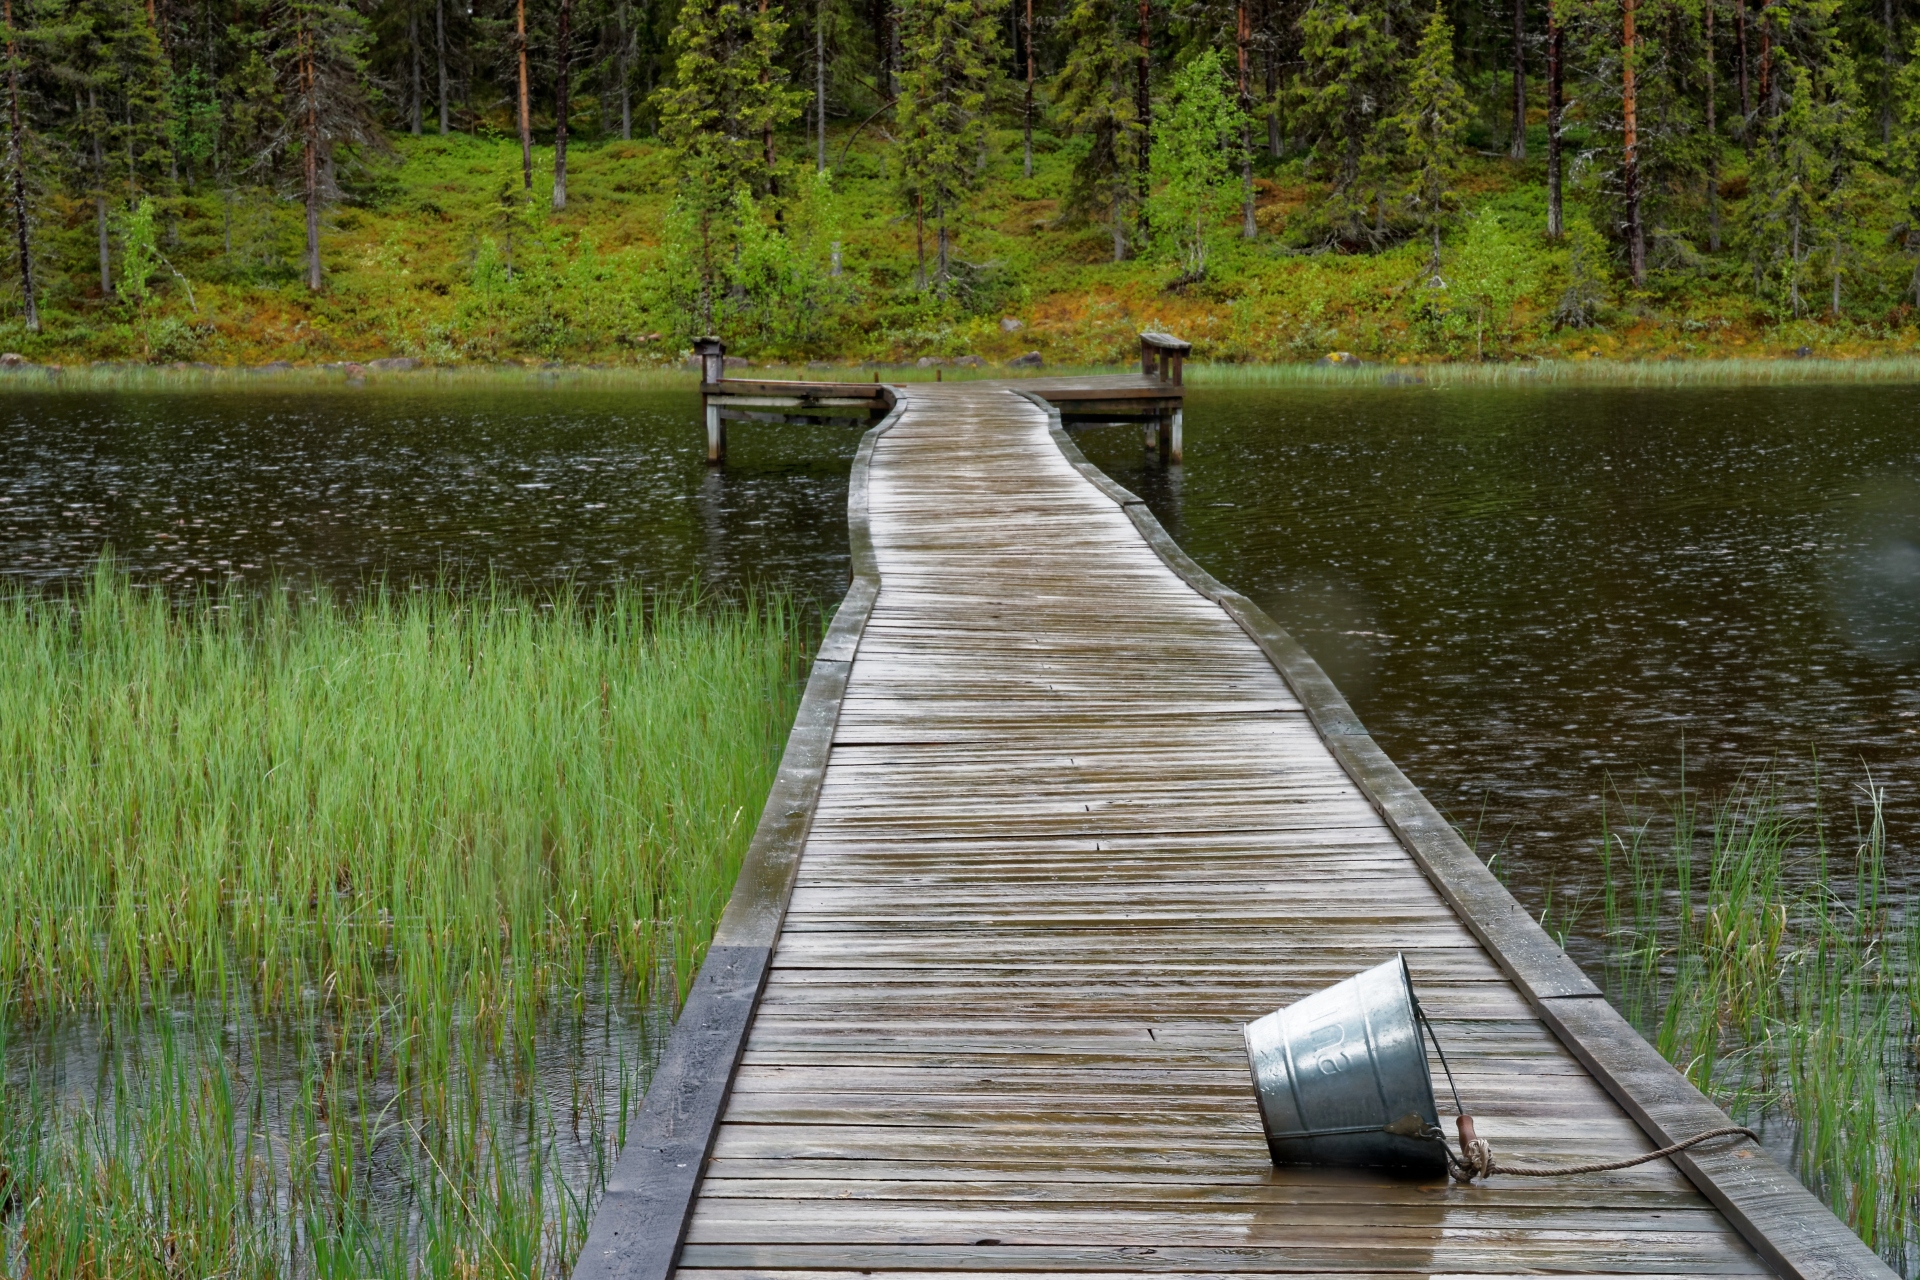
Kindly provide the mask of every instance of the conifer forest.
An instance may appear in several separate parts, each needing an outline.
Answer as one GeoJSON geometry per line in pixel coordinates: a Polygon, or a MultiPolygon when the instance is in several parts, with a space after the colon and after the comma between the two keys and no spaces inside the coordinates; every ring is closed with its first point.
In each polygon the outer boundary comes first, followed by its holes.
{"type": "Polygon", "coordinates": [[[703,331],[758,362],[1038,356],[1049,364],[1121,361],[1139,327],[1173,328],[1212,361],[1298,361],[1347,350],[1369,360],[1898,354],[1914,346],[1920,279],[1920,24],[1899,0],[1224,0],[5,0],[5,267],[0,273],[0,344],[31,362],[251,365],[410,357],[434,363],[674,364],[703,331]]]}

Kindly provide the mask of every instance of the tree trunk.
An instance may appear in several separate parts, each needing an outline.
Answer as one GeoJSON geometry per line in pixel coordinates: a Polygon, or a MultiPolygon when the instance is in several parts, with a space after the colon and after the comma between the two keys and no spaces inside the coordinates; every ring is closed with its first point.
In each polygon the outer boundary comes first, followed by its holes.
{"type": "Polygon", "coordinates": [[[1547,231],[1549,236],[1556,239],[1564,234],[1561,120],[1563,107],[1563,35],[1558,16],[1558,0],[1549,0],[1548,16],[1547,67],[1547,231]]]}
{"type": "Polygon", "coordinates": [[[924,289],[927,285],[924,228],[924,215],[923,198],[921,194],[915,193],[916,244],[916,288],[924,289]]]}
{"type": "Polygon", "coordinates": [[[423,99],[421,53],[419,39],[418,8],[410,5],[408,13],[409,77],[409,133],[418,138],[422,133],[423,99]]]}
{"type": "MultiPolygon", "coordinates": [[[[1248,61],[1251,32],[1248,0],[1239,0],[1237,16],[1237,50],[1239,102],[1245,118],[1250,121],[1250,107],[1248,61]]],[[[1251,147],[1250,124],[1243,124],[1241,140],[1243,195],[1243,238],[1249,240],[1257,238],[1254,190],[1251,169],[1251,147]]]]}
{"type": "MultiPolygon", "coordinates": [[[[1881,96],[1881,129],[1883,146],[1890,146],[1892,137],[1892,108],[1897,70],[1897,56],[1893,0],[1883,0],[1882,12],[1884,33],[1883,50],[1883,74],[1885,78],[1885,90],[1881,96]]],[[[1835,314],[1839,310],[1836,301],[1835,314]]]]}
{"type": "Polygon", "coordinates": [[[323,286],[319,245],[321,192],[320,151],[321,140],[318,119],[312,32],[308,30],[301,33],[300,67],[302,91],[305,104],[303,123],[303,172],[306,231],[307,282],[310,292],[319,292],[323,286]]]}
{"type": "Polygon", "coordinates": [[[620,50],[616,63],[619,80],[619,92],[621,116],[621,137],[623,141],[631,141],[631,53],[633,40],[631,7],[623,3],[620,8],[619,34],[620,50]]]}
{"type": "Polygon", "coordinates": [[[1776,113],[1775,90],[1772,73],[1772,41],[1771,0],[1762,4],[1760,13],[1761,45],[1759,56],[1759,79],[1758,94],[1762,108],[1770,117],[1776,113]]]}
{"type": "Polygon", "coordinates": [[[23,292],[25,325],[29,332],[38,333],[41,327],[32,268],[30,241],[30,223],[24,167],[23,127],[17,69],[17,50],[12,18],[12,0],[5,0],[3,13],[6,32],[10,126],[7,153],[8,176],[15,213],[19,270],[23,292]]]}
{"type": "Polygon", "coordinates": [[[436,53],[438,84],[438,119],[440,136],[446,136],[449,131],[449,99],[445,28],[445,0],[436,0],[436,53]]]}
{"type": "Polygon", "coordinates": [[[815,22],[816,32],[816,114],[818,133],[817,171],[823,173],[827,170],[827,112],[824,27],[825,23],[825,0],[816,0],[815,22]]]}
{"type": "Polygon", "coordinates": [[[1033,122],[1035,75],[1035,57],[1033,45],[1033,9],[1032,0],[1025,0],[1024,31],[1026,62],[1026,78],[1023,117],[1023,177],[1030,179],[1033,174],[1032,126],[1033,122]]]}
{"type": "Polygon", "coordinates": [[[1117,190],[1110,200],[1110,223],[1112,240],[1113,262],[1118,263],[1125,261],[1127,248],[1125,235],[1122,200],[1117,190]]]}
{"type": "Polygon", "coordinates": [[[102,298],[113,299],[115,291],[112,283],[110,249],[110,228],[105,167],[96,89],[90,85],[88,89],[88,117],[95,182],[96,225],[98,245],[98,264],[102,298]]]}
{"type": "Polygon", "coordinates": [[[937,226],[937,264],[938,278],[943,287],[947,283],[950,274],[949,261],[949,239],[947,222],[943,212],[937,226]]]}
{"type": "Polygon", "coordinates": [[[1741,117],[1741,140],[1745,140],[1748,133],[1747,124],[1751,117],[1752,107],[1749,85],[1749,63],[1747,29],[1747,14],[1745,0],[1735,0],[1736,44],[1736,75],[1741,117]]]}
{"type": "Polygon", "coordinates": [[[523,186],[526,191],[532,191],[532,161],[528,63],[525,15],[525,0],[516,0],[515,42],[517,57],[517,120],[523,155],[523,186]]]}
{"type": "Polygon", "coordinates": [[[1524,53],[1524,0],[1513,0],[1512,17],[1512,73],[1513,119],[1509,154],[1512,159],[1519,161],[1526,159],[1526,79],[1524,53]]]}
{"type": "Polygon", "coordinates": [[[1707,197],[1709,229],[1709,252],[1718,252],[1721,246],[1721,227],[1718,200],[1718,142],[1716,122],[1716,100],[1715,51],[1713,16],[1715,0],[1704,0],[1705,86],[1705,113],[1707,152],[1707,197]]]}
{"type": "Polygon", "coordinates": [[[871,0],[869,12],[877,61],[876,70],[877,82],[883,99],[891,98],[893,94],[891,79],[891,41],[889,17],[889,0],[871,0]]]}
{"type": "Polygon", "coordinates": [[[1635,288],[1643,287],[1645,282],[1645,243],[1641,216],[1637,148],[1637,103],[1635,83],[1635,66],[1637,47],[1635,26],[1636,0],[1623,0],[1622,69],[1623,101],[1623,155],[1622,176],[1626,216],[1630,274],[1635,288]]]}
{"type": "MultiPolygon", "coordinates": [[[[777,200],[778,194],[778,184],[775,168],[776,160],[773,129],[769,123],[763,129],[763,139],[764,161],[767,173],[767,188],[769,196],[777,200]]],[[[769,82],[767,72],[763,69],[760,79],[763,94],[769,82]]],[[[759,12],[764,16],[767,11],[768,0],[759,0],[759,12]]],[[[780,209],[775,205],[774,216],[777,225],[782,221],[780,209]]]]}
{"type": "Polygon", "coordinates": [[[572,0],[559,0],[557,18],[556,51],[556,106],[553,209],[562,211],[566,205],[568,122],[570,111],[570,29],[572,0]]]}
{"type": "Polygon", "coordinates": [[[1278,102],[1278,57],[1275,49],[1268,47],[1265,58],[1265,79],[1266,119],[1269,155],[1274,158],[1282,158],[1284,151],[1281,132],[1278,102]]]}
{"type": "Polygon", "coordinates": [[[1842,278],[1841,240],[1836,233],[1832,254],[1832,271],[1830,317],[1835,320],[1839,319],[1841,310],[1842,278]]]}
{"type": "MultiPolygon", "coordinates": [[[[1136,109],[1139,138],[1136,188],[1144,219],[1145,205],[1151,191],[1151,171],[1152,113],[1150,93],[1150,0],[1139,0],[1137,37],[1139,49],[1137,60],[1136,109]]],[[[1244,0],[1241,11],[1244,16],[1244,0]]]]}

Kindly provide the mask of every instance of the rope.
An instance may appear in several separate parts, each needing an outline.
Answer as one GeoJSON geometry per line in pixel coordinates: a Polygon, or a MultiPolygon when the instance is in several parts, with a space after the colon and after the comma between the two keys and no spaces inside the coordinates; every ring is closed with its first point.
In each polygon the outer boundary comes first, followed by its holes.
{"type": "Polygon", "coordinates": [[[1745,1126],[1726,1126],[1704,1131],[1663,1148],[1641,1155],[1619,1160],[1557,1167],[1498,1164],[1490,1144],[1476,1137],[1472,1118],[1461,1104],[1451,1070],[1433,1024],[1414,997],[1412,1013],[1425,1030],[1438,1056],[1454,1099],[1463,1154],[1457,1156],[1441,1130],[1428,1126],[1422,1136],[1441,1142],[1451,1178],[1463,1184],[1498,1173],[1526,1177],[1568,1176],[1625,1169],[1666,1157],[1714,1139],[1740,1134],[1758,1144],[1761,1136],[1745,1126]]]}
{"type": "Polygon", "coordinates": [[[1681,1141],[1645,1154],[1620,1160],[1554,1167],[1499,1164],[1496,1160],[1491,1145],[1484,1140],[1470,1137],[1470,1123],[1463,1134],[1464,1159],[1456,1155],[1441,1136],[1451,1176],[1458,1182],[1469,1183],[1476,1178],[1487,1178],[1496,1173],[1528,1177],[1566,1176],[1619,1170],[1667,1157],[1713,1139],[1737,1135],[1759,1142],[1759,1134],[1744,1126],[1725,1126],[1701,1132],[1681,1141]]]}

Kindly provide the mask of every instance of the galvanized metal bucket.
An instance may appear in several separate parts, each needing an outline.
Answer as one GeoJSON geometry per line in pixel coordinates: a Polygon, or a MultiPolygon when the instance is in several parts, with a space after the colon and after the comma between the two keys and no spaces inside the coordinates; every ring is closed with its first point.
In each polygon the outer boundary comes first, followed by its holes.
{"type": "Polygon", "coordinates": [[[1403,955],[1393,959],[1246,1025],[1245,1034],[1253,1080],[1272,1159],[1277,1164],[1312,1164],[1401,1167],[1419,1173],[1444,1173],[1445,1153],[1419,1021],[1419,1009],[1403,955]]]}

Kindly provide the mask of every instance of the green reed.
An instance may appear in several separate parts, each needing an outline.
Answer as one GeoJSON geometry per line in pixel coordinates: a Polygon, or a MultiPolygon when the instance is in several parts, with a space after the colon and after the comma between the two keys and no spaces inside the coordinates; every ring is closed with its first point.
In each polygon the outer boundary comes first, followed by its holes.
{"type": "Polygon", "coordinates": [[[793,609],[780,599],[706,611],[684,596],[648,603],[630,588],[592,606],[567,594],[540,603],[504,591],[376,593],[354,608],[286,591],[228,597],[182,611],[102,566],[89,589],[71,601],[16,596],[0,604],[0,988],[18,1008],[123,1001],[157,976],[201,992],[238,979],[275,1007],[314,985],[342,999],[370,994],[381,965],[398,963],[419,999],[443,1000],[461,991],[508,1008],[516,985],[581,962],[590,944],[607,947],[642,981],[666,958],[682,984],[689,979],[738,866],[790,723],[804,651],[793,609]]]}
{"type": "Polygon", "coordinates": [[[595,601],[487,590],[374,591],[350,606],[321,593],[232,594],[182,607],[101,565],[88,588],[65,600],[17,594],[0,605],[0,1094],[0,1272],[38,1276],[564,1276],[638,1098],[658,1034],[696,971],[771,782],[811,646],[811,627],[780,597],[726,605],[623,588],[595,601]]]}
{"type": "Polygon", "coordinates": [[[1920,382],[1920,359],[1908,356],[1847,359],[1736,358],[1642,361],[1604,359],[1515,361],[1479,363],[1371,364],[1356,367],[1320,366],[1313,364],[1238,364],[1188,363],[1185,376],[1189,386],[1240,388],[1246,387],[1424,385],[1431,387],[1522,387],[1564,385],[1664,388],[1670,387],[1829,384],[1900,384],[1920,382]]]}
{"type": "Polygon", "coordinates": [[[1861,790],[1855,835],[1836,853],[1815,777],[1799,806],[1777,772],[1752,775],[1716,803],[1704,804],[1685,789],[1659,814],[1628,803],[1624,822],[1610,822],[1603,839],[1603,905],[1608,993],[1661,1053],[1741,1121],[1785,1130],[1797,1174],[1895,1268],[1913,1275],[1920,1253],[1920,1084],[1912,1048],[1920,1017],[1920,912],[1888,886],[1882,795],[1870,782],[1861,790]]]}

